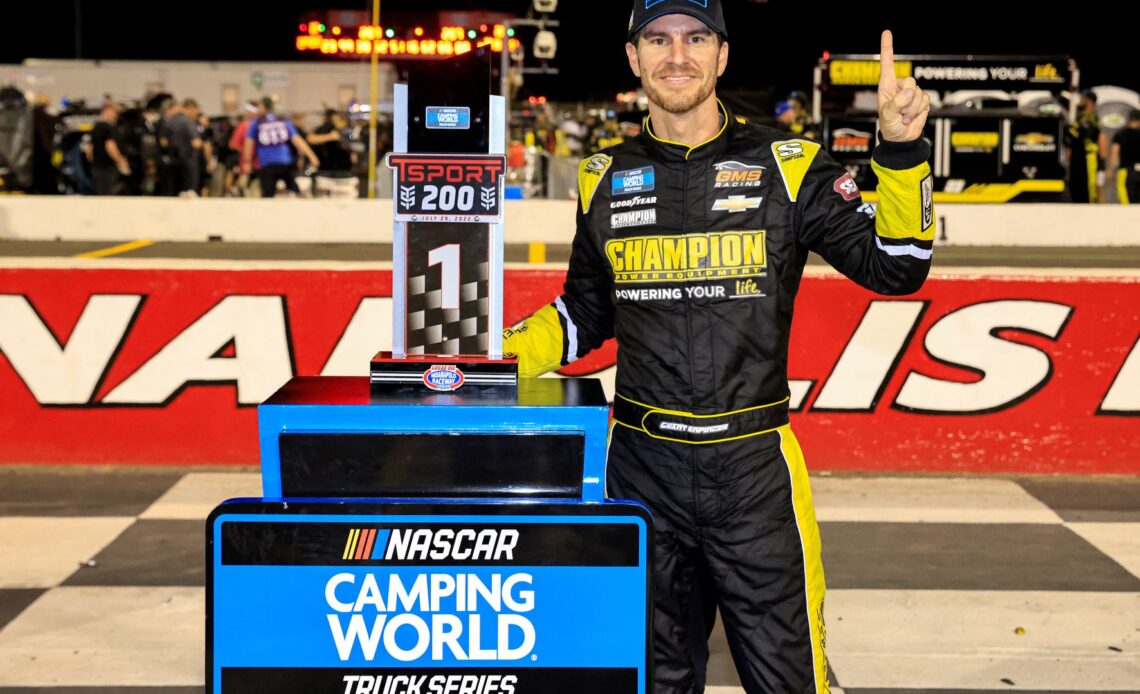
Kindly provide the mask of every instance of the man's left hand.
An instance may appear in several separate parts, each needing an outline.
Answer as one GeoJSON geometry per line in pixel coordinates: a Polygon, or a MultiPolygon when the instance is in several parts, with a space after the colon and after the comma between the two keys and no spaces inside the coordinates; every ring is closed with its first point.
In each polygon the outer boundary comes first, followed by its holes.
{"type": "Polygon", "coordinates": [[[930,98],[917,84],[913,76],[900,80],[895,76],[894,61],[893,36],[891,30],[884,30],[881,39],[880,64],[881,71],[878,87],[878,107],[881,133],[885,140],[897,142],[913,141],[921,137],[930,111],[930,98]]]}

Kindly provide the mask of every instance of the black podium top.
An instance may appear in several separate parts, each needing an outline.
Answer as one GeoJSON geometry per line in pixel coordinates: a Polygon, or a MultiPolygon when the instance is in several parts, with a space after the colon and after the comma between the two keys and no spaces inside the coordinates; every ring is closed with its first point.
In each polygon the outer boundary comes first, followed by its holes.
{"type": "Polygon", "coordinates": [[[420,388],[397,386],[371,393],[369,377],[297,377],[290,381],[265,401],[266,405],[389,405],[472,406],[573,407],[608,407],[608,403],[600,382],[596,379],[521,379],[517,388],[501,386],[470,388],[448,393],[429,393],[420,388]]]}

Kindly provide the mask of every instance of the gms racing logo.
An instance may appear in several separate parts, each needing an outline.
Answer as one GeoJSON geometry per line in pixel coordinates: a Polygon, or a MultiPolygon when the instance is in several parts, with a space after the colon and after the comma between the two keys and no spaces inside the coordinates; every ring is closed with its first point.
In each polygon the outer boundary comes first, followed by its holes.
{"type": "Polygon", "coordinates": [[[715,164],[716,173],[714,188],[730,188],[757,187],[761,185],[764,166],[750,165],[735,161],[728,161],[715,164]]]}
{"type": "MultiPolygon", "coordinates": [[[[328,609],[327,622],[340,661],[350,661],[357,653],[367,662],[386,657],[402,662],[447,660],[516,661],[530,656],[536,641],[536,629],[527,615],[536,609],[532,574],[500,571],[461,572],[442,568],[438,571],[340,572],[325,581],[323,597],[328,609]]],[[[430,560],[479,561],[512,560],[519,531],[507,529],[429,529],[425,528],[371,529],[350,529],[343,558],[417,562],[430,560]]]]}
{"type": "Polygon", "coordinates": [[[751,231],[735,231],[667,236],[644,236],[614,239],[606,243],[606,253],[618,284],[649,282],[673,282],[694,280],[723,279],[764,276],[766,267],[765,230],[751,231]]]}

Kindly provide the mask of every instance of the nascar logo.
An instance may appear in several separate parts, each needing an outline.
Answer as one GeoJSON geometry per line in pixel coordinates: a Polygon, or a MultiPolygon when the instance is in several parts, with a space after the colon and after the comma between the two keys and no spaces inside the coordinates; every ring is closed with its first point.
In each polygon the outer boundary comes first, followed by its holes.
{"type": "Polygon", "coordinates": [[[655,176],[654,167],[650,166],[637,169],[615,172],[612,181],[612,195],[620,195],[649,192],[655,189],[655,176]]]}
{"type": "Polygon", "coordinates": [[[515,529],[431,528],[398,529],[352,528],[348,533],[342,555],[342,561],[425,561],[429,560],[480,561],[514,561],[514,553],[519,541],[519,531],[515,529]]]}
{"type": "Polygon", "coordinates": [[[390,531],[386,530],[354,528],[350,530],[346,542],[342,556],[342,560],[353,561],[380,559],[387,544],[390,531]],[[375,542],[379,536],[380,542],[375,542]]]}

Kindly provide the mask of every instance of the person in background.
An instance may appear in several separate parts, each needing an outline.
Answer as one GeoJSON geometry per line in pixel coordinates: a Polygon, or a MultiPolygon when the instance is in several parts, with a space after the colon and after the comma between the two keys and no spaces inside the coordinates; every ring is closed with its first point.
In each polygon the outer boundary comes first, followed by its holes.
{"type": "Polygon", "coordinates": [[[329,108],[325,113],[324,121],[306,139],[322,163],[322,171],[338,175],[346,175],[350,173],[355,163],[355,157],[346,144],[348,121],[346,115],[329,108]]]}
{"type": "Polygon", "coordinates": [[[798,134],[802,131],[802,126],[798,123],[797,104],[791,100],[782,100],[776,106],[774,111],[779,129],[798,134]]]}
{"type": "Polygon", "coordinates": [[[33,152],[33,191],[38,194],[60,194],[59,171],[52,161],[55,134],[61,120],[58,114],[51,111],[51,99],[45,94],[35,94],[33,101],[33,125],[34,129],[33,152]]]}
{"type": "Polygon", "coordinates": [[[806,93],[796,89],[789,94],[788,101],[794,104],[796,108],[796,122],[799,128],[796,132],[809,139],[817,139],[817,129],[812,119],[812,115],[810,109],[810,102],[806,93]]]}
{"type": "MultiPolygon", "coordinates": [[[[301,112],[295,112],[291,115],[290,119],[298,135],[307,141],[309,133],[304,125],[305,121],[305,115],[301,112]]],[[[304,159],[299,151],[290,143],[290,148],[292,152],[299,171],[304,169],[304,159]]]]}
{"type": "Polygon", "coordinates": [[[259,178],[262,198],[275,198],[278,180],[284,182],[286,189],[295,195],[301,195],[295,179],[296,160],[290,148],[290,144],[303,156],[307,157],[315,168],[320,169],[320,160],[308,144],[299,134],[290,120],[275,113],[273,97],[267,97],[261,102],[264,114],[252,120],[243,145],[243,161],[242,176],[250,175],[249,163],[255,154],[261,165],[259,178]]]}
{"type": "Polygon", "coordinates": [[[148,94],[141,115],[138,150],[140,177],[138,185],[138,192],[143,195],[168,195],[169,169],[161,139],[161,134],[164,122],[163,115],[168,108],[171,97],[168,93],[161,92],[156,94],[148,94]]]}
{"type": "Polygon", "coordinates": [[[596,151],[597,137],[597,132],[601,126],[600,121],[596,114],[589,113],[583,126],[583,153],[596,151]]]}
{"type": "Polygon", "coordinates": [[[120,111],[116,104],[108,100],[103,105],[100,116],[91,133],[91,149],[89,155],[90,167],[95,194],[103,196],[114,195],[120,193],[121,177],[129,176],[131,172],[127,159],[122,153],[116,138],[116,128],[120,111]]]}
{"type": "Polygon", "coordinates": [[[637,138],[641,134],[642,126],[640,122],[636,120],[622,120],[620,123],[620,132],[623,140],[629,140],[637,138]]]}
{"type": "Polygon", "coordinates": [[[1098,100],[1094,92],[1088,90],[1080,94],[1077,118],[1068,128],[1065,135],[1065,142],[1068,156],[1070,200],[1075,203],[1094,203],[1098,201],[1097,178],[1100,168],[1099,143],[1101,131],[1096,109],[1098,100]]]}
{"type": "Polygon", "coordinates": [[[249,126],[255,118],[263,115],[260,103],[250,99],[244,106],[244,115],[230,136],[229,147],[234,152],[233,173],[239,177],[227,185],[227,191],[236,183],[238,197],[244,192],[248,184],[248,174],[242,175],[243,170],[255,173],[260,171],[260,163],[256,158],[256,149],[250,159],[246,160],[244,144],[247,138],[249,126]]]}
{"type": "Polygon", "coordinates": [[[598,134],[596,141],[597,149],[602,149],[619,145],[624,141],[621,128],[615,115],[617,114],[609,113],[598,134]]]}
{"type": "Polygon", "coordinates": [[[214,136],[208,115],[200,112],[195,103],[193,110],[188,110],[188,115],[194,120],[201,146],[198,150],[196,169],[198,173],[198,192],[204,197],[209,195],[210,175],[214,170],[216,153],[214,140],[214,136]]]}
{"type": "Polygon", "coordinates": [[[579,123],[572,113],[565,112],[559,130],[562,134],[562,138],[560,138],[558,156],[568,156],[581,157],[583,150],[583,142],[587,134],[583,124],[579,123]]]}
{"type": "Polygon", "coordinates": [[[1128,125],[1114,136],[1109,155],[1108,170],[1111,179],[1116,182],[1119,200],[1124,204],[1140,204],[1140,109],[1134,109],[1130,112],[1128,125]]]}
{"type": "Polygon", "coordinates": [[[199,174],[198,163],[199,151],[203,145],[195,119],[198,112],[198,103],[192,99],[186,99],[180,106],[172,100],[166,110],[161,135],[161,139],[166,153],[169,176],[167,194],[183,197],[197,197],[199,174]]]}

